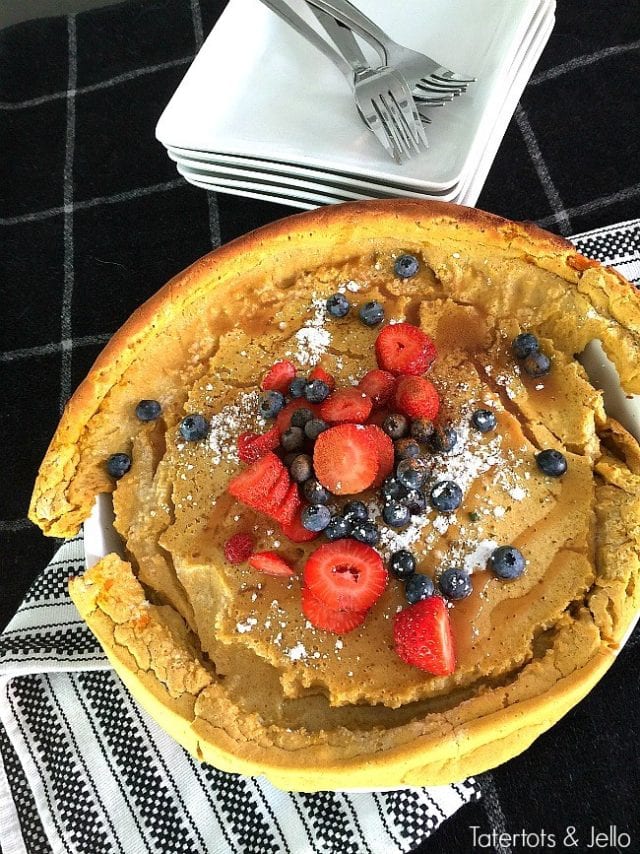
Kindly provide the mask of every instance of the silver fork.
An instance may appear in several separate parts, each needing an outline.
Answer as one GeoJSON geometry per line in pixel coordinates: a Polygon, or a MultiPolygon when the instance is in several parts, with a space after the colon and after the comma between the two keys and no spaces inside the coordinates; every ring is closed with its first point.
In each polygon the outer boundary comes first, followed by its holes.
{"type": "Polygon", "coordinates": [[[318,33],[283,0],[262,0],[263,4],[278,15],[334,63],[345,76],[351,85],[358,111],[362,119],[393,159],[400,163],[427,149],[427,139],[409,85],[402,75],[394,69],[386,67],[373,68],[367,63],[363,65],[349,62],[323,39],[318,33]]]}
{"type": "MultiPolygon", "coordinates": [[[[367,61],[352,31],[346,26],[338,21],[330,15],[316,7],[312,3],[308,3],[309,7],[343,56],[352,63],[358,63],[366,67],[367,61]]],[[[423,111],[423,107],[443,106],[455,96],[450,93],[435,94],[428,96],[414,90],[413,94],[418,106],[418,111],[423,123],[431,123],[432,119],[423,111]]]]}
{"type": "Polygon", "coordinates": [[[459,95],[466,90],[468,84],[475,82],[475,78],[460,75],[441,65],[434,59],[397,43],[374,22],[363,13],[348,0],[307,0],[312,4],[359,34],[375,48],[384,63],[399,70],[412,87],[425,94],[435,93],[459,95]]]}

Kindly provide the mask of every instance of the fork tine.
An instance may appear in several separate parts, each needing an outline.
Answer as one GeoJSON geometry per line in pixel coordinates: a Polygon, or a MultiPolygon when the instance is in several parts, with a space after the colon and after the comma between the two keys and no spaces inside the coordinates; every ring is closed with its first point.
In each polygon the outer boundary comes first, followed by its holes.
{"type": "Polygon", "coordinates": [[[446,82],[450,82],[460,84],[469,84],[477,81],[477,78],[473,77],[465,77],[448,70],[443,69],[439,69],[433,72],[431,76],[436,79],[446,82]]]}
{"type": "Polygon", "coordinates": [[[454,93],[435,93],[431,91],[431,94],[427,94],[427,90],[422,90],[416,85],[412,93],[416,103],[432,106],[443,106],[454,99],[454,93]]]}
{"type": "Polygon", "coordinates": [[[398,97],[399,93],[390,90],[389,95],[399,114],[400,121],[410,141],[410,143],[417,153],[427,150],[428,146],[426,135],[417,108],[412,107],[409,99],[404,98],[399,102],[398,97]]]}
{"type": "Polygon", "coordinates": [[[389,139],[394,148],[396,162],[401,163],[407,159],[407,153],[398,136],[397,131],[385,104],[382,95],[379,95],[371,101],[373,108],[380,118],[389,139]]]}
{"type": "Polygon", "coordinates": [[[455,94],[460,94],[466,91],[468,85],[464,84],[456,84],[456,85],[444,83],[436,79],[431,75],[423,78],[419,81],[419,84],[438,92],[451,92],[455,94]]]}
{"type": "Polygon", "coordinates": [[[388,93],[382,97],[386,107],[393,122],[397,133],[401,140],[405,150],[409,156],[413,156],[418,150],[415,139],[397,100],[394,95],[393,91],[389,89],[388,93]]]}
{"type": "Polygon", "coordinates": [[[362,109],[358,105],[358,111],[364,123],[374,134],[376,138],[392,159],[401,163],[394,142],[388,133],[379,113],[372,100],[372,113],[365,115],[362,109]]]}

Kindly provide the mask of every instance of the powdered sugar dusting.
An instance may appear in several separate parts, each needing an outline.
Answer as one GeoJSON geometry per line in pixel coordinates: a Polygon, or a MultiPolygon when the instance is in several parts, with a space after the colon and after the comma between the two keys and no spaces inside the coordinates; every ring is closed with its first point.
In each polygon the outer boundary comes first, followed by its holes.
{"type": "Polygon", "coordinates": [[[297,350],[289,351],[285,354],[291,357],[303,366],[315,366],[330,346],[332,338],[330,331],[326,327],[326,300],[313,296],[311,303],[313,314],[295,334],[295,338],[297,342],[297,350]]]}
{"type": "Polygon", "coordinates": [[[211,417],[208,438],[208,443],[212,453],[212,460],[214,464],[218,464],[223,460],[238,463],[237,438],[239,434],[257,425],[260,393],[256,390],[249,392],[241,393],[234,402],[223,407],[220,412],[211,417]]]}
{"type": "Polygon", "coordinates": [[[305,646],[299,641],[295,646],[291,648],[286,650],[285,653],[292,661],[296,661],[304,659],[307,657],[307,652],[305,646]]]}

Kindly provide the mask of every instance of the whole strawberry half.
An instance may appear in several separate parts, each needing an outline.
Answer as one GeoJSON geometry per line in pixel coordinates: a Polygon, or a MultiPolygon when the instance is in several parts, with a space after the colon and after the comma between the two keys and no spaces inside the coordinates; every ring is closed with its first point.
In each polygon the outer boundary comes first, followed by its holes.
{"type": "Polygon", "coordinates": [[[311,554],[305,565],[303,573],[304,585],[328,608],[335,611],[346,610],[363,612],[370,608],[385,590],[388,578],[387,571],[379,554],[371,547],[352,539],[342,539],[321,546],[311,554]]]}
{"type": "Polygon", "coordinates": [[[389,401],[395,385],[395,376],[388,371],[377,369],[373,369],[363,376],[358,384],[358,388],[366,394],[372,400],[374,407],[382,407],[389,401]]]}
{"type": "Polygon", "coordinates": [[[319,407],[319,414],[322,419],[331,423],[365,423],[372,409],[372,400],[360,389],[355,387],[339,388],[329,396],[319,407]]]}
{"type": "Polygon", "coordinates": [[[296,369],[292,362],[287,360],[283,360],[273,364],[263,379],[261,386],[263,390],[275,390],[285,395],[288,393],[291,382],[296,377],[296,369]]]}
{"type": "Polygon", "coordinates": [[[439,410],[440,402],[438,393],[434,385],[428,380],[422,377],[406,375],[398,378],[395,390],[394,400],[397,410],[411,419],[425,418],[431,421],[435,420],[439,410]]]}
{"type": "Polygon", "coordinates": [[[404,322],[390,325],[383,328],[376,339],[375,346],[377,361],[380,368],[393,374],[421,375],[428,369],[436,357],[437,353],[434,341],[417,326],[404,322]]]}
{"type": "Polygon", "coordinates": [[[432,596],[405,608],[394,617],[394,648],[399,657],[408,664],[437,676],[447,676],[454,672],[456,663],[453,638],[447,606],[440,596],[432,596]]]}

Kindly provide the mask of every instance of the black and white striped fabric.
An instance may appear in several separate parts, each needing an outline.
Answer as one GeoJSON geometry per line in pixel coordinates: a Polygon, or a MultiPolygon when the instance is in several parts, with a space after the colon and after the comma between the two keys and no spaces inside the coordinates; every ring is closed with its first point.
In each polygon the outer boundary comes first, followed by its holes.
{"type": "Polygon", "coordinates": [[[226,773],[195,761],[142,711],[111,668],[101,649],[67,597],[67,580],[84,569],[82,536],[64,544],[31,589],[19,611],[0,638],[0,825],[4,851],[46,852],[46,839],[54,851],[82,854],[170,854],[236,854],[377,854],[410,851],[463,804],[480,794],[473,779],[455,786],[359,794],[328,793],[288,795],[263,780],[226,773]]]}

